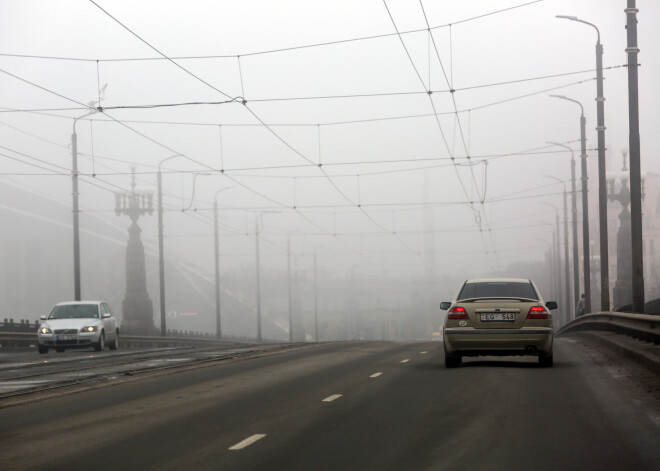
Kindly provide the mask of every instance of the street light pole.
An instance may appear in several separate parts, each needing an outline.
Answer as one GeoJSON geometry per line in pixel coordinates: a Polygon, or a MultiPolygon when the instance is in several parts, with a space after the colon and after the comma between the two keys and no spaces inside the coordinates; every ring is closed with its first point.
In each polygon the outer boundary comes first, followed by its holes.
{"type": "MultiPolygon", "coordinates": [[[[572,304],[571,311],[574,319],[576,316],[576,309],[578,301],[580,297],[579,284],[579,265],[578,244],[577,221],[576,183],[575,178],[575,165],[574,152],[572,148],[563,144],[555,142],[548,143],[568,149],[571,153],[571,187],[572,241],[573,273],[573,297],[570,296],[570,290],[567,288],[568,295],[567,300],[572,304]]],[[[567,231],[568,219],[566,219],[566,189],[565,182],[549,175],[548,177],[562,182],[564,186],[564,199],[566,232],[567,231]]],[[[568,248],[566,246],[565,253],[568,261],[568,248]]],[[[557,97],[555,94],[550,96],[557,97]]],[[[565,238],[567,241],[567,233],[565,238]]],[[[566,269],[568,270],[568,264],[566,269]]]]}
{"type": "Polygon", "coordinates": [[[607,216],[607,188],[606,173],[605,150],[605,138],[604,111],[603,80],[602,61],[603,47],[600,41],[600,33],[598,28],[593,24],[573,16],[557,15],[557,18],[567,19],[573,21],[579,22],[593,27],[597,32],[596,55],[597,79],[597,121],[598,151],[598,172],[599,218],[600,254],[601,310],[609,311],[611,307],[610,305],[608,239],[607,216]]]}
{"type": "Polygon", "coordinates": [[[258,220],[255,220],[255,230],[256,252],[256,285],[257,307],[257,339],[258,343],[262,343],[261,320],[261,303],[260,280],[260,268],[259,235],[258,220]]]}
{"type": "Polygon", "coordinates": [[[257,337],[258,343],[262,343],[262,326],[261,303],[260,276],[260,263],[259,224],[260,220],[263,229],[263,214],[270,213],[277,213],[280,211],[260,211],[255,219],[255,233],[256,255],[256,285],[257,307],[257,337]]]}
{"type": "Polygon", "coordinates": [[[163,216],[162,193],[162,177],[161,168],[162,164],[168,160],[181,156],[181,154],[177,154],[164,158],[158,165],[157,180],[158,202],[158,233],[159,255],[159,274],[160,314],[161,336],[167,336],[166,319],[165,289],[164,268],[163,228],[163,216]]]}
{"type": "Polygon", "coordinates": [[[564,303],[565,302],[566,321],[568,322],[571,309],[570,305],[571,301],[570,288],[569,254],[568,245],[569,245],[568,232],[568,226],[567,195],[566,186],[564,181],[552,176],[546,175],[546,177],[561,182],[563,186],[563,201],[564,223],[564,260],[565,258],[564,267],[565,289],[564,303]]]}
{"type": "Polygon", "coordinates": [[[73,120],[73,130],[71,138],[72,160],[72,192],[73,232],[73,247],[74,269],[74,301],[81,301],[81,281],[80,258],[79,218],[79,193],[78,170],[78,161],[77,142],[76,123],[81,119],[99,111],[96,109],[92,109],[83,115],[73,120]]]}
{"type": "Polygon", "coordinates": [[[291,257],[290,242],[290,238],[291,237],[287,236],[287,262],[288,270],[287,274],[288,296],[288,309],[289,331],[289,342],[293,342],[294,337],[293,332],[292,294],[291,277],[291,257]]]}
{"type": "Polygon", "coordinates": [[[589,223],[588,198],[588,180],[587,165],[586,142],[585,131],[586,133],[586,120],[582,104],[577,100],[561,95],[552,95],[552,96],[576,103],[580,106],[581,113],[580,120],[581,160],[582,217],[583,227],[583,270],[585,302],[584,313],[586,314],[591,312],[591,295],[590,272],[589,223]]]}
{"type": "Polygon", "coordinates": [[[217,195],[232,187],[226,187],[219,190],[217,190],[214,196],[214,259],[215,281],[215,293],[216,315],[216,338],[221,339],[222,337],[221,322],[221,298],[220,281],[219,252],[219,242],[218,219],[218,206],[217,195]]]}
{"type": "Polygon", "coordinates": [[[81,301],[81,286],[80,263],[79,225],[79,197],[78,178],[77,155],[77,135],[75,129],[76,120],[74,120],[72,139],[72,185],[73,207],[73,245],[74,267],[74,301],[81,301]]]}
{"type": "MultiPolygon", "coordinates": [[[[562,294],[561,274],[562,272],[561,253],[560,244],[561,246],[559,214],[559,209],[555,205],[548,203],[544,202],[545,205],[552,207],[555,211],[555,230],[553,234],[553,241],[555,245],[556,274],[557,284],[557,291],[556,295],[558,300],[566,299],[562,294]]],[[[569,261],[566,258],[566,268],[569,261]]]]}
{"type": "Polygon", "coordinates": [[[314,308],[315,330],[315,341],[319,343],[318,319],[318,281],[317,258],[317,254],[315,250],[314,257],[314,308]]]}
{"type": "Polygon", "coordinates": [[[630,174],[631,214],[632,271],[633,275],[632,292],[633,302],[632,311],[636,313],[644,313],[645,296],[644,289],[643,250],[641,191],[641,164],[640,160],[641,148],[639,129],[638,65],[637,28],[637,16],[638,11],[635,0],[628,0],[625,11],[627,18],[627,45],[626,52],[628,56],[629,126],[630,174]]]}

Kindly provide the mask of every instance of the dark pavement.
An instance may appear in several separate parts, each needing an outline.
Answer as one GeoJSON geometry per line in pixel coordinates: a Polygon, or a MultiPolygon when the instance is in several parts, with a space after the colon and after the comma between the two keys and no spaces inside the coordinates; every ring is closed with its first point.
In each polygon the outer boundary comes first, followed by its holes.
{"type": "Polygon", "coordinates": [[[444,369],[441,343],[360,342],[328,344],[232,361],[145,378],[23,405],[0,409],[0,459],[4,469],[70,469],[357,470],[592,470],[655,470],[660,459],[660,392],[658,378],[651,374],[640,381],[635,364],[603,354],[600,346],[578,337],[556,340],[554,368],[539,368],[535,358],[468,358],[460,369],[444,369]]]}

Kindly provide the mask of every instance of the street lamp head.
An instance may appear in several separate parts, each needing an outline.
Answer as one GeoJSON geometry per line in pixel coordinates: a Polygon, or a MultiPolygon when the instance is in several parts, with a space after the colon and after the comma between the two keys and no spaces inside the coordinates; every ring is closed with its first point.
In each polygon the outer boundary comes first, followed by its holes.
{"type": "Polygon", "coordinates": [[[548,178],[559,182],[562,183],[562,186],[563,184],[565,189],[565,181],[559,178],[549,175],[542,175],[546,178],[548,178]]]}
{"type": "Polygon", "coordinates": [[[195,172],[193,178],[192,194],[190,203],[189,204],[186,208],[182,208],[182,212],[184,212],[191,208],[193,204],[195,199],[195,195],[196,181],[198,176],[209,176],[214,175],[210,172],[195,172]]]}
{"type": "Polygon", "coordinates": [[[598,38],[598,44],[600,44],[600,32],[598,28],[595,24],[589,22],[581,19],[576,16],[568,15],[556,15],[555,18],[565,19],[578,22],[585,24],[586,24],[592,27],[596,30],[598,38]]]}

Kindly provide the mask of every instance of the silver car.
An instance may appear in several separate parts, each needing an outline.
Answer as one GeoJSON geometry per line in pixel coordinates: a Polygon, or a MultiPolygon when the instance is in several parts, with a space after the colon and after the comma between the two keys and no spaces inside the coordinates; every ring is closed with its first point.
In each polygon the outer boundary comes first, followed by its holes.
{"type": "Polygon", "coordinates": [[[526,279],[478,279],[465,281],[453,301],[441,303],[441,309],[448,310],[443,332],[445,359],[445,366],[451,368],[459,366],[464,356],[496,355],[530,355],[537,356],[541,366],[553,366],[553,331],[552,316],[549,311],[557,308],[557,303],[553,301],[545,302],[533,282],[526,279]]]}
{"type": "Polygon", "coordinates": [[[97,351],[103,350],[107,344],[112,351],[119,348],[119,329],[116,319],[113,315],[107,303],[100,301],[77,301],[60,303],[54,307],[48,316],[41,316],[42,322],[38,330],[38,349],[40,354],[46,354],[50,348],[54,348],[57,352],[62,352],[68,348],[77,348],[92,347],[97,351]]]}

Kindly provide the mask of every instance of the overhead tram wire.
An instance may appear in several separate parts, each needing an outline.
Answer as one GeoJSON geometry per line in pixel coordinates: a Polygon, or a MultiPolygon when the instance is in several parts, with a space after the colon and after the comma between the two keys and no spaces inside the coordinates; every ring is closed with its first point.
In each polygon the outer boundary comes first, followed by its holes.
{"type": "Polygon", "coordinates": [[[174,60],[170,58],[152,45],[141,37],[127,26],[120,21],[99,5],[93,0],[88,0],[109,17],[135,37],[158,54],[184,72],[190,75],[222,95],[231,100],[233,98],[221,90],[209,83],[179,64],[174,60]]]}
{"type": "MultiPolygon", "coordinates": [[[[112,121],[128,129],[143,138],[171,152],[179,155],[188,160],[209,170],[219,171],[203,163],[189,157],[182,153],[178,152],[171,148],[129,126],[123,122],[106,113],[103,108],[93,108],[35,83],[8,72],[0,69],[0,71],[32,86],[66,100],[80,105],[85,109],[93,109],[102,113],[112,121]]],[[[240,182],[228,176],[229,179],[234,180],[239,185],[247,189],[251,192],[283,207],[287,207],[286,206],[240,182]]],[[[123,191],[127,191],[126,189],[117,185],[96,178],[96,180],[123,191]]],[[[112,191],[97,184],[83,179],[87,183],[108,191],[112,191]]]]}
{"type": "MultiPolygon", "coordinates": [[[[450,148],[440,122],[437,110],[433,101],[432,93],[426,85],[417,68],[401,35],[391,12],[387,4],[386,0],[382,0],[384,5],[390,18],[394,28],[397,33],[400,42],[422,86],[427,93],[431,106],[433,110],[436,122],[447,151],[453,162],[454,156],[450,148]]],[[[460,175],[458,169],[454,164],[454,170],[464,194],[467,200],[470,200],[470,197],[460,175]]],[[[475,222],[479,228],[481,228],[480,219],[475,213],[475,222]]]]}
{"type": "MultiPolygon", "coordinates": [[[[99,59],[36,55],[0,53],[0,57],[10,57],[36,59],[69,61],[92,62],[124,62],[147,61],[174,60],[188,60],[235,59],[240,56],[245,57],[264,55],[321,47],[386,38],[396,36],[398,33],[386,33],[382,34],[355,38],[350,38],[332,41],[267,50],[237,54],[190,56],[156,57],[132,58],[119,58],[99,59]]],[[[461,24],[532,5],[545,0],[535,0],[532,1],[479,15],[458,20],[446,24],[430,27],[433,30],[450,27],[456,25],[461,24]]],[[[428,29],[416,29],[399,32],[403,35],[419,33],[428,29]]]]}
{"type": "Polygon", "coordinates": [[[373,220],[373,219],[372,218],[372,220],[373,220]]]}
{"type": "MultiPolygon", "coordinates": [[[[433,114],[436,120],[440,133],[448,154],[454,160],[454,155],[450,148],[439,120],[438,113],[431,97],[432,92],[428,89],[415,64],[406,45],[405,44],[390,10],[387,4],[386,0],[382,0],[389,17],[398,36],[400,42],[413,69],[426,93],[429,97],[430,103],[434,113],[433,114]]],[[[457,169],[455,169],[459,181],[465,195],[468,200],[470,199],[469,195],[460,176],[457,169]]]]}
{"type": "MultiPolygon", "coordinates": [[[[375,161],[360,161],[330,162],[323,165],[327,167],[333,166],[374,165],[400,163],[428,162],[442,160],[451,160],[451,157],[428,157],[424,158],[379,160],[375,161]]],[[[534,152],[552,147],[547,145],[514,152],[495,154],[486,154],[472,155],[472,158],[478,158],[484,160],[489,160],[513,156],[542,155],[564,153],[564,150],[556,150],[540,152],[534,152]]],[[[154,169],[149,171],[135,171],[136,175],[143,175],[156,174],[156,166],[134,161],[105,156],[95,155],[95,159],[112,161],[129,165],[137,165],[154,169]]],[[[257,171],[279,169],[307,168],[308,165],[294,165],[268,166],[235,168],[225,169],[225,173],[257,171]]],[[[67,146],[43,138],[6,123],[0,122],[0,124],[39,140],[67,150],[67,146]]],[[[369,173],[361,172],[363,176],[421,170],[442,167],[442,166],[418,167],[369,173]]],[[[131,171],[122,171],[106,166],[113,173],[97,173],[104,176],[119,175],[130,175],[131,171]]],[[[267,175],[256,175],[252,177],[267,178],[289,178],[289,176],[267,175]]],[[[193,173],[197,170],[174,170],[170,173],[193,173]]],[[[322,175],[316,176],[310,175],[306,176],[300,176],[297,178],[326,178],[322,175]]],[[[332,177],[355,177],[355,174],[340,174],[332,177]]],[[[90,118],[89,121],[114,122],[114,119],[104,120],[95,120],[90,118]]],[[[90,154],[79,152],[80,157],[91,158],[90,154]]],[[[466,157],[455,157],[455,159],[463,159],[466,157]]],[[[249,175],[237,175],[236,176],[246,177],[249,175]]],[[[135,124],[135,121],[127,121],[135,124]]],[[[575,141],[566,141],[570,143],[575,141]]]]}
{"type": "MultiPolygon", "coordinates": [[[[431,30],[426,11],[423,4],[423,0],[419,0],[420,6],[437,59],[441,67],[445,80],[451,91],[451,98],[455,114],[455,121],[457,122],[459,131],[465,154],[469,163],[471,161],[470,152],[466,140],[456,101],[454,85],[447,75],[441,58],[435,38],[431,30]]],[[[473,165],[469,165],[471,175],[474,186],[480,201],[480,209],[489,235],[490,243],[495,255],[496,262],[498,261],[497,254],[497,250],[492,235],[489,220],[484,205],[484,200],[486,196],[487,182],[487,162],[484,163],[484,187],[481,194],[477,183],[473,165]]],[[[482,235],[482,243],[485,244],[482,235]]]]}
{"type": "MultiPolygon", "coordinates": [[[[231,97],[186,69],[175,61],[167,57],[166,55],[150,44],[108,12],[92,0],[88,0],[125,29],[160,55],[167,59],[179,68],[197,80],[208,86],[231,100],[231,97]]],[[[253,116],[256,119],[265,126],[265,128],[279,140],[294,152],[312,165],[317,165],[308,158],[281,137],[247,106],[247,101],[243,97],[242,102],[244,106],[253,116]]],[[[328,180],[338,193],[348,201],[351,202],[350,198],[341,190],[331,178],[322,168],[319,163],[318,167],[326,176],[328,180]]],[[[387,228],[381,225],[374,219],[358,206],[362,213],[376,225],[387,231],[387,228]]],[[[242,186],[246,185],[236,182],[242,186]]]]}
{"type": "MultiPolygon", "coordinates": [[[[308,100],[348,99],[388,97],[411,95],[447,93],[452,93],[451,89],[445,90],[433,90],[418,92],[391,92],[364,94],[289,97],[252,99],[250,103],[284,102],[308,100]]],[[[339,122],[317,123],[279,123],[251,124],[247,123],[229,124],[222,124],[226,126],[261,126],[265,125],[273,127],[286,126],[324,126],[348,124],[396,119],[439,116],[455,114],[455,111],[429,114],[422,114],[398,117],[390,117],[360,120],[354,120],[339,122]]],[[[242,97],[236,97],[232,99],[220,101],[197,101],[170,103],[107,106],[102,108],[103,110],[126,109],[145,109],[165,107],[194,106],[215,106],[241,102],[242,97]]],[[[595,68],[584,70],[497,82],[453,89],[453,92],[466,91],[561,77],[594,72],[595,68]]],[[[460,113],[465,113],[531,96],[596,80],[592,78],[567,84],[480,106],[458,111],[460,113]]],[[[91,109],[88,105],[80,104],[80,107],[70,108],[14,109],[9,109],[0,110],[0,113],[15,113],[19,112],[40,113],[46,114],[47,111],[74,111],[91,109]]],[[[219,123],[189,123],[134,120],[138,123],[171,124],[210,126],[217,126],[219,123]]],[[[25,82],[59,96],[56,92],[54,92],[0,69],[0,71],[13,76],[25,82]]],[[[602,68],[606,71],[625,67],[625,65],[617,65],[602,68]]],[[[47,115],[55,117],[71,118],[67,116],[56,115],[47,115]]]]}

